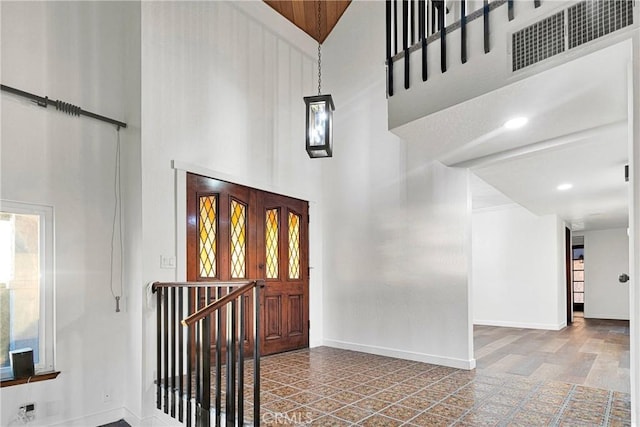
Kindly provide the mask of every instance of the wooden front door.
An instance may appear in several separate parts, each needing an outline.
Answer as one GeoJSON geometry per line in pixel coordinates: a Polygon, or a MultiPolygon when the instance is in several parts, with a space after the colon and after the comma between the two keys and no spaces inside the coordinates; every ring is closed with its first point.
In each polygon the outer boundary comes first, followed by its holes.
{"type": "MultiPolygon", "coordinates": [[[[309,303],[308,294],[308,206],[307,202],[193,174],[187,174],[187,281],[219,281],[264,279],[266,285],[261,294],[261,354],[268,354],[308,347],[308,321],[309,303]]],[[[247,349],[251,348],[253,337],[247,336],[245,342],[247,349]]],[[[247,312],[252,313],[252,307],[247,307],[247,312]]]]}

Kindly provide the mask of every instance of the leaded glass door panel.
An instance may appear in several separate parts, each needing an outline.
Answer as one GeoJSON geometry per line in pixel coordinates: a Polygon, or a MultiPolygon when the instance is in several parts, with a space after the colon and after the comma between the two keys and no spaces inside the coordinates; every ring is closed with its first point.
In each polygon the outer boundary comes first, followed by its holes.
{"type": "Polygon", "coordinates": [[[261,262],[259,269],[264,275],[266,285],[262,297],[262,348],[265,355],[308,346],[308,333],[309,329],[308,308],[308,206],[307,202],[293,198],[262,192],[258,197],[258,222],[263,224],[258,230],[258,257],[261,262]]]}
{"type": "MultiPolygon", "coordinates": [[[[308,206],[307,202],[193,174],[187,174],[187,281],[221,281],[265,279],[266,285],[262,292],[261,303],[261,353],[268,354],[308,347],[308,206]]],[[[200,308],[219,296],[213,295],[199,295],[194,298],[200,308]]],[[[253,336],[246,336],[245,342],[247,353],[252,350],[253,336]]],[[[250,331],[251,320],[248,315],[246,331],[250,331]]],[[[253,312],[250,305],[246,313],[253,312]]]]}

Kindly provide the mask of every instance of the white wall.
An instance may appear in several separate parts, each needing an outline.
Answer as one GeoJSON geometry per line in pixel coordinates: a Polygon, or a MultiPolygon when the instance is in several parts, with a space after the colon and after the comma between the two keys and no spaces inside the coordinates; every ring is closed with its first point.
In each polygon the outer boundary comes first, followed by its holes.
{"type": "MultiPolygon", "coordinates": [[[[57,379],[25,385],[2,388],[0,425],[11,425],[19,405],[28,401],[36,404],[36,424],[71,424],[72,420],[83,419],[83,424],[96,425],[121,418],[128,385],[129,362],[136,363],[140,356],[127,351],[128,332],[135,316],[128,299],[132,266],[126,266],[122,312],[115,314],[115,303],[110,290],[110,259],[114,196],[116,130],[114,126],[91,119],[67,116],[50,107],[45,110],[24,99],[1,93],[1,198],[54,206],[55,223],[56,315],[56,367],[61,373],[57,379]],[[108,402],[103,401],[103,393],[111,394],[108,402]]],[[[135,130],[140,108],[139,81],[139,4],[126,2],[1,2],[1,83],[30,92],[76,104],[87,110],[128,122],[132,127],[121,131],[124,185],[127,201],[133,197],[126,185],[137,167],[135,154],[139,149],[139,133],[135,130]]],[[[129,253],[139,228],[129,218],[129,206],[125,205],[125,254],[129,253]]],[[[118,279],[114,285],[117,293],[121,284],[118,279]]],[[[120,278],[116,264],[115,277],[120,278]]]]}
{"type": "Polygon", "coordinates": [[[624,273],[628,274],[629,266],[629,240],[626,228],[617,229],[590,231],[584,232],[585,284],[585,295],[584,314],[585,318],[616,319],[629,320],[629,282],[623,284],[618,281],[618,276],[624,273]]]}
{"type": "MultiPolygon", "coordinates": [[[[291,34],[282,34],[276,31],[284,19],[262,2],[142,2],[142,139],[143,280],[137,292],[143,293],[145,282],[183,279],[185,243],[181,230],[186,226],[186,218],[179,216],[186,201],[175,194],[186,169],[242,184],[304,199],[310,201],[310,264],[312,268],[310,282],[311,345],[322,342],[322,219],[321,167],[323,160],[309,160],[304,148],[304,107],[303,96],[316,93],[314,69],[316,51],[308,36],[289,24],[283,27],[292,30],[291,34]],[[178,257],[178,270],[160,269],[160,255],[178,257]],[[266,22],[275,22],[274,28],[252,17],[263,15],[266,22]],[[181,171],[172,169],[173,160],[181,171]]],[[[154,415],[155,322],[154,307],[144,312],[143,373],[143,419],[154,415]]]]}
{"type": "Polygon", "coordinates": [[[472,223],[472,264],[473,318],[475,324],[559,330],[566,325],[564,262],[564,226],[555,215],[537,216],[519,205],[514,204],[506,207],[490,208],[474,211],[472,223]]]}
{"type": "Polygon", "coordinates": [[[382,65],[384,54],[384,2],[364,2],[352,2],[323,46],[323,91],[332,94],[335,103],[334,158],[323,162],[325,212],[323,217],[324,231],[324,342],[328,345],[467,368],[474,367],[471,347],[467,271],[469,237],[468,186],[466,173],[412,154],[414,149],[388,131],[386,124],[385,74],[382,65]]]}

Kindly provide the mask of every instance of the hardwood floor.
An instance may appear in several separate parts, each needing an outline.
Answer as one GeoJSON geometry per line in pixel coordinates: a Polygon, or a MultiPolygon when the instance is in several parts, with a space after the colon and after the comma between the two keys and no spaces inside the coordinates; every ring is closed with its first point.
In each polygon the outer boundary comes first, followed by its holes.
{"type": "Polygon", "coordinates": [[[576,316],[574,323],[563,330],[555,331],[485,326],[474,326],[475,354],[478,372],[512,374],[539,380],[553,380],[627,393],[630,391],[629,340],[629,321],[586,319],[576,316]]]}

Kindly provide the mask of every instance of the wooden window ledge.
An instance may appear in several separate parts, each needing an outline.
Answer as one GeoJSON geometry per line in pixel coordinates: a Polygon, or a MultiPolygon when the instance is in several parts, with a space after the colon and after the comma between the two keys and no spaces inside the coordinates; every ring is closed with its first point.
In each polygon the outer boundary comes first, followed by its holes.
{"type": "Polygon", "coordinates": [[[33,376],[28,378],[24,378],[16,379],[11,378],[0,380],[0,387],[6,387],[18,385],[22,384],[31,383],[48,380],[55,379],[61,373],[58,371],[48,372],[38,373],[33,376]]]}

